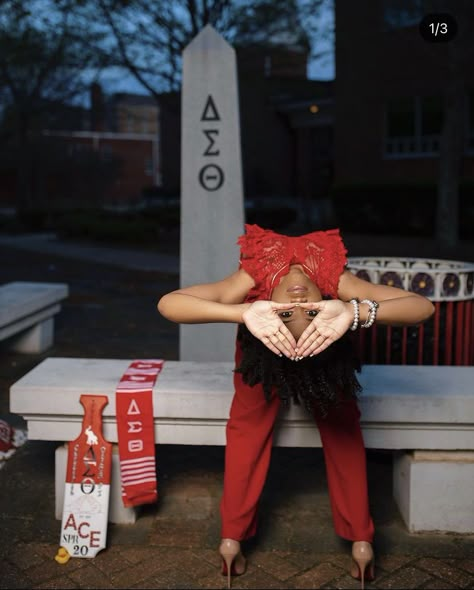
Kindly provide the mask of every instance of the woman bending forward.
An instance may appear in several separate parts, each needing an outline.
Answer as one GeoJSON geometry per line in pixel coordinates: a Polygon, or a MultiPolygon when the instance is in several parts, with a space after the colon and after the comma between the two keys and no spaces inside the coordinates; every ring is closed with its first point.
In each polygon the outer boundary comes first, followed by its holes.
{"type": "Polygon", "coordinates": [[[402,289],[374,284],[358,278],[346,269],[347,253],[338,230],[319,231],[296,237],[287,236],[252,225],[245,225],[246,233],[238,239],[241,254],[239,270],[217,282],[190,286],[165,294],[158,303],[159,312],[169,320],[180,323],[232,322],[239,325],[236,346],[234,381],[235,391],[226,428],[225,468],[223,493],[220,506],[222,539],[219,550],[223,560],[223,572],[230,588],[230,576],[244,574],[246,563],[240,544],[256,534],[258,505],[269,467],[274,426],[280,403],[302,403],[313,416],[322,440],[335,533],[353,542],[351,576],[361,580],[374,578],[374,556],[372,548],[374,526],[369,510],[366,469],[366,454],[360,427],[357,392],[361,389],[355,374],[359,367],[352,350],[352,333],[357,329],[369,329],[376,323],[398,326],[418,324],[433,315],[434,305],[424,297],[402,289]]]}

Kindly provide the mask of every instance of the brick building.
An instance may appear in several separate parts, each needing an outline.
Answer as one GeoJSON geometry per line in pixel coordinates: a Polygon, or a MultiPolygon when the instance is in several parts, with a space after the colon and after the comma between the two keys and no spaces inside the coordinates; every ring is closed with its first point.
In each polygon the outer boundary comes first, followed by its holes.
{"type": "MultiPolygon", "coordinates": [[[[335,143],[335,180],[338,185],[357,185],[432,184],[438,181],[441,133],[445,106],[445,92],[454,67],[464,89],[464,124],[466,133],[462,166],[462,180],[474,181],[474,69],[472,65],[474,43],[472,34],[469,41],[459,38],[450,43],[427,43],[419,32],[419,24],[425,14],[425,2],[412,0],[403,2],[396,0],[367,0],[361,9],[361,3],[339,0],[335,2],[336,18],[335,143]],[[461,56],[456,55],[456,43],[467,43],[465,50],[461,56]]],[[[462,2],[454,0],[448,4],[454,16],[462,2]]]]}
{"type": "MultiPolygon", "coordinates": [[[[244,192],[246,198],[254,202],[263,202],[269,198],[305,198],[309,200],[327,195],[332,179],[333,107],[333,82],[308,80],[307,73],[308,48],[303,45],[294,44],[285,47],[268,45],[247,46],[236,49],[238,76],[244,192]]],[[[160,105],[161,156],[163,191],[179,195],[180,171],[180,92],[161,95],[160,105]]]]}
{"type": "MultiPolygon", "coordinates": [[[[109,182],[100,184],[100,192],[94,197],[96,205],[104,205],[116,208],[125,208],[138,205],[142,202],[144,191],[160,185],[161,179],[159,156],[159,109],[155,100],[149,96],[124,93],[118,93],[105,98],[99,85],[94,84],[91,89],[91,106],[86,123],[80,131],[69,123],[67,130],[65,123],[57,122],[54,129],[45,130],[44,135],[58,143],[62,143],[70,158],[78,160],[86,154],[92,156],[108,170],[109,182]]],[[[49,186],[56,186],[53,179],[49,186]]]]}
{"type": "MultiPolygon", "coordinates": [[[[59,131],[45,133],[57,142],[62,142],[69,156],[73,159],[88,152],[99,160],[104,167],[110,166],[113,171],[110,181],[103,187],[103,191],[97,197],[95,205],[104,205],[119,209],[140,205],[143,197],[143,191],[160,183],[158,156],[158,136],[153,134],[98,131],[59,131]]],[[[75,205],[82,204],[80,199],[75,205]]]]}

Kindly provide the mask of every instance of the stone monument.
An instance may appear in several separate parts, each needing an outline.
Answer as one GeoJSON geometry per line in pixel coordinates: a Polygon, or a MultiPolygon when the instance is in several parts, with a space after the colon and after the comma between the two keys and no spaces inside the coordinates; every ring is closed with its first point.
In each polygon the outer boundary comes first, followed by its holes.
{"type": "MultiPolygon", "coordinates": [[[[237,72],[235,50],[209,24],[188,44],[183,53],[181,160],[181,230],[180,253],[180,287],[219,280],[238,269],[239,248],[236,244],[237,237],[243,233],[244,216],[237,72]]],[[[196,361],[232,361],[235,344],[236,324],[180,324],[180,360],[196,361]]]]}

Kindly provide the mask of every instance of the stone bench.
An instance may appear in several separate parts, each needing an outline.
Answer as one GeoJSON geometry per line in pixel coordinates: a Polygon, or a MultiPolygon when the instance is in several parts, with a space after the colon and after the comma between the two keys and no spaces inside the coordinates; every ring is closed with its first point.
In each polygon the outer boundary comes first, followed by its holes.
{"type": "MultiPolygon", "coordinates": [[[[364,389],[360,400],[362,430],[367,448],[394,450],[393,487],[394,498],[410,532],[431,531],[474,532],[474,367],[366,365],[358,376],[364,389]]],[[[103,428],[105,438],[116,444],[115,386],[131,360],[69,358],[48,358],[11,386],[10,393],[10,410],[27,420],[29,439],[67,442],[77,437],[81,428],[83,409],[78,398],[84,393],[108,395],[109,403],[104,409],[103,428]]],[[[233,363],[166,361],[153,390],[155,436],[156,444],[225,445],[225,426],[233,393],[232,378],[233,363]]],[[[289,447],[321,447],[317,428],[302,407],[293,406],[282,411],[276,426],[275,445],[289,447]]],[[[120,496],[120,477],[117,457],[114,453],[109,520],[118,523],[133,523],[136,517],[134,509],[123,509],[120,496]]],[[[63,444],[56,450],[56,517],[61,518],[67,455],[63,444]]]]}
{"type": "Polygon", "coordinates": [[[6,341],[6,345],[15,352],[26,353],[42,353],[52,346],[54,339],[54,317],[61,309],[59,302],[68,297],[68,285],[61,283],[22,282],[12,282],[0,286],[0,341],[6,341]]]}

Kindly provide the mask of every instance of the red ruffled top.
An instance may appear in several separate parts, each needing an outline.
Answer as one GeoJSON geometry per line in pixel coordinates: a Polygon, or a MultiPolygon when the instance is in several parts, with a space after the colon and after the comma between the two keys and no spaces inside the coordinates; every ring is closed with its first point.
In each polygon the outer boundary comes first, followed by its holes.
{"type": "Polygon", "coordinates": [[[291,264],[301,264],[309,277],[318,287],[322,295],[337,299],[337,292],[339,279],[347,262],[346,256],[347,252],[338,229],[323,231],[318,231],[295,237],[282,235],[255,225],[245,224],[246,233],[238,238],[237,242],[240,246],[240,266],[255,280],[255,286],[247,293],[246,301],[250,302],[261,299],[270,299],[272,290],[278,283],[280,278],[288,273],[291,264]]]}

